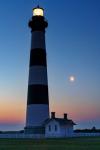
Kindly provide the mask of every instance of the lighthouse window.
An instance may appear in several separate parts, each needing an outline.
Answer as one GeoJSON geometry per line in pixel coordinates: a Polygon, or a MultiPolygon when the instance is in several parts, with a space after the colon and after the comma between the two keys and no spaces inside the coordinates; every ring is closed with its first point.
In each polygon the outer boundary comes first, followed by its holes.
{"type": "Polygon", "coordinates": [[[51,131],[51,126],[49,124],[49,131],[51,131]]]}
{"type": "Polygon", "coordinates": [[[57,131],[57,125],[55,125],[55,131],[57,131]]]}

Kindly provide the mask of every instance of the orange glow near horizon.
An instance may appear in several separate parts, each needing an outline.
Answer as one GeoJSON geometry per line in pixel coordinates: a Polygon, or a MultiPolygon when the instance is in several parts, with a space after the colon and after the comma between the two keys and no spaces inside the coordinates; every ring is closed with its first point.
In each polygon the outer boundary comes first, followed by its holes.
{"type": "MultiPolygon", "coordinates": [[[[97,112],[97,106],[94,104],[92,102],[91,106],[90,103],[87,103],[87,105],[83,102],[78,103],[78,106],[77,103],[72,104],[74,103],[71,101],[65,101],[61,102],[61,101],[58,102],[52,99],[52,102],[50,99],[50,112],[55,110],[57,118],[58,117],[63,117],[63,116],[64,113],[68,113],[68,118],[74,120],[72,121],[77,121],[92,120],[99,116],[100,114],[100,112],[97,112]]],[[[21,100],[18,99],[22,99],[18,97],[14,99],[12,98],[7,99],[9,97],[3,98],[2,99],[4,100],[0,101],[0,123],[25,123],[26,117],[26,105],[25,101],[21,100]]]]}
{"type": "Polygon", "coordinates": [[[62,102],[57,103],[53,101],[53,103],[51,103],[51,107],[50,111],[56,112],[56,116],[59,117],[63,117],[63,114],[66,113],[68,114],[68,118],[73,120],[76,121],[82,121],[93,120],[97,118],[99,118],[100,114],[100,111],[96,111],[98,110],[100,110],[96,108],[100,106],[95,105],[95,103],[88,103],[88,101],[86,105],[85,102],[80,102],[79,104],[75,103],[77,104],[74,104],[70,102],[72,101],[64,103],[62,102]]]}
{"type": "Polygon", "coordinates": [[[17,101],[13,100],[15,101],[11,100],[3,99],[3,101],[0,101],[0,123],[20,123],[25,122],[25,108],[26,108],[24,103],[22,102],[24,101],[19,101],[15,100],[17,101]]]}

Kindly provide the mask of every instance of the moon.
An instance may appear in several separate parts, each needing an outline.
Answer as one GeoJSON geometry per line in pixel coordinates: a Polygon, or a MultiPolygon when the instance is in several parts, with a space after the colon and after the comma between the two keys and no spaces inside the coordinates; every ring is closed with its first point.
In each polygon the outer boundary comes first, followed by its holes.
{"type": "Polygon", "coordinates": [[[69,81],[71,82],[75,82],[75,76],[71,75],[73,76],[69,76],[69,81]]]}

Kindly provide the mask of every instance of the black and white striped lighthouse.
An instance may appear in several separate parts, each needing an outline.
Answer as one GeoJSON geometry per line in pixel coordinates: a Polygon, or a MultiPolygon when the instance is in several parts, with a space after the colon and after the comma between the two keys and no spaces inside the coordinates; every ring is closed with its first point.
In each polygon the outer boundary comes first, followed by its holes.
{"type": "Polygon", "coordinates": [[[31,29],[31,35],[32,33],[31,40],[31,47],[30,58],[29,73],[28,92],[27,102],[27,106],[26,123],[25,132],[29,133],[33,133],[38,134],[43,132],[43,126],[42,128],[43,121],[49,118],[49,103],[48,88],[47,69],[46,53],[45,36],[45,28],[49,27],[48,26],[48,24],[44,16],[44,10],[38,6],[39,7],[34,8],[33,11],[33,15],[31,21],[29,21],[29,26],[31,29]]]}

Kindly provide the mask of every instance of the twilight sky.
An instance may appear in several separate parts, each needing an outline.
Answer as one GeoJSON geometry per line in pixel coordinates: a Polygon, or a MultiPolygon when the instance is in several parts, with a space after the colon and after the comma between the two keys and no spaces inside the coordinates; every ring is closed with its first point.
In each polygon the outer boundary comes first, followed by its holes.
{"type": "MultiPolygon", "coordinates": [[[[40,0],[40,6],[44,7],[46,19],[48,20],[49,24],[46,34],[47,57],[48,67],[49,96],[50,98],[50,111],[55,111],[57,116],[62,117],[63,113],[66,112],[68,113],[68,117],[73,119],[77,124],[76,128],[91,128],[95,126],[100,129],[100,0],[40,0]],[[74,83],[70,83],[68,79],[70,75],[74,75],[76,77],[76,81],[74,83]]],[[[32,15],[32,8],[37,5],[38,0],[8,0],[0,0],[0,71],[0,130],[17,130],[22,129],[25,125],[26,106],[27,98],[28,74],[29,67],[29,63],[30,45],[31,35],[30,30],[28,27],[28,22],[32,15]]]]}

